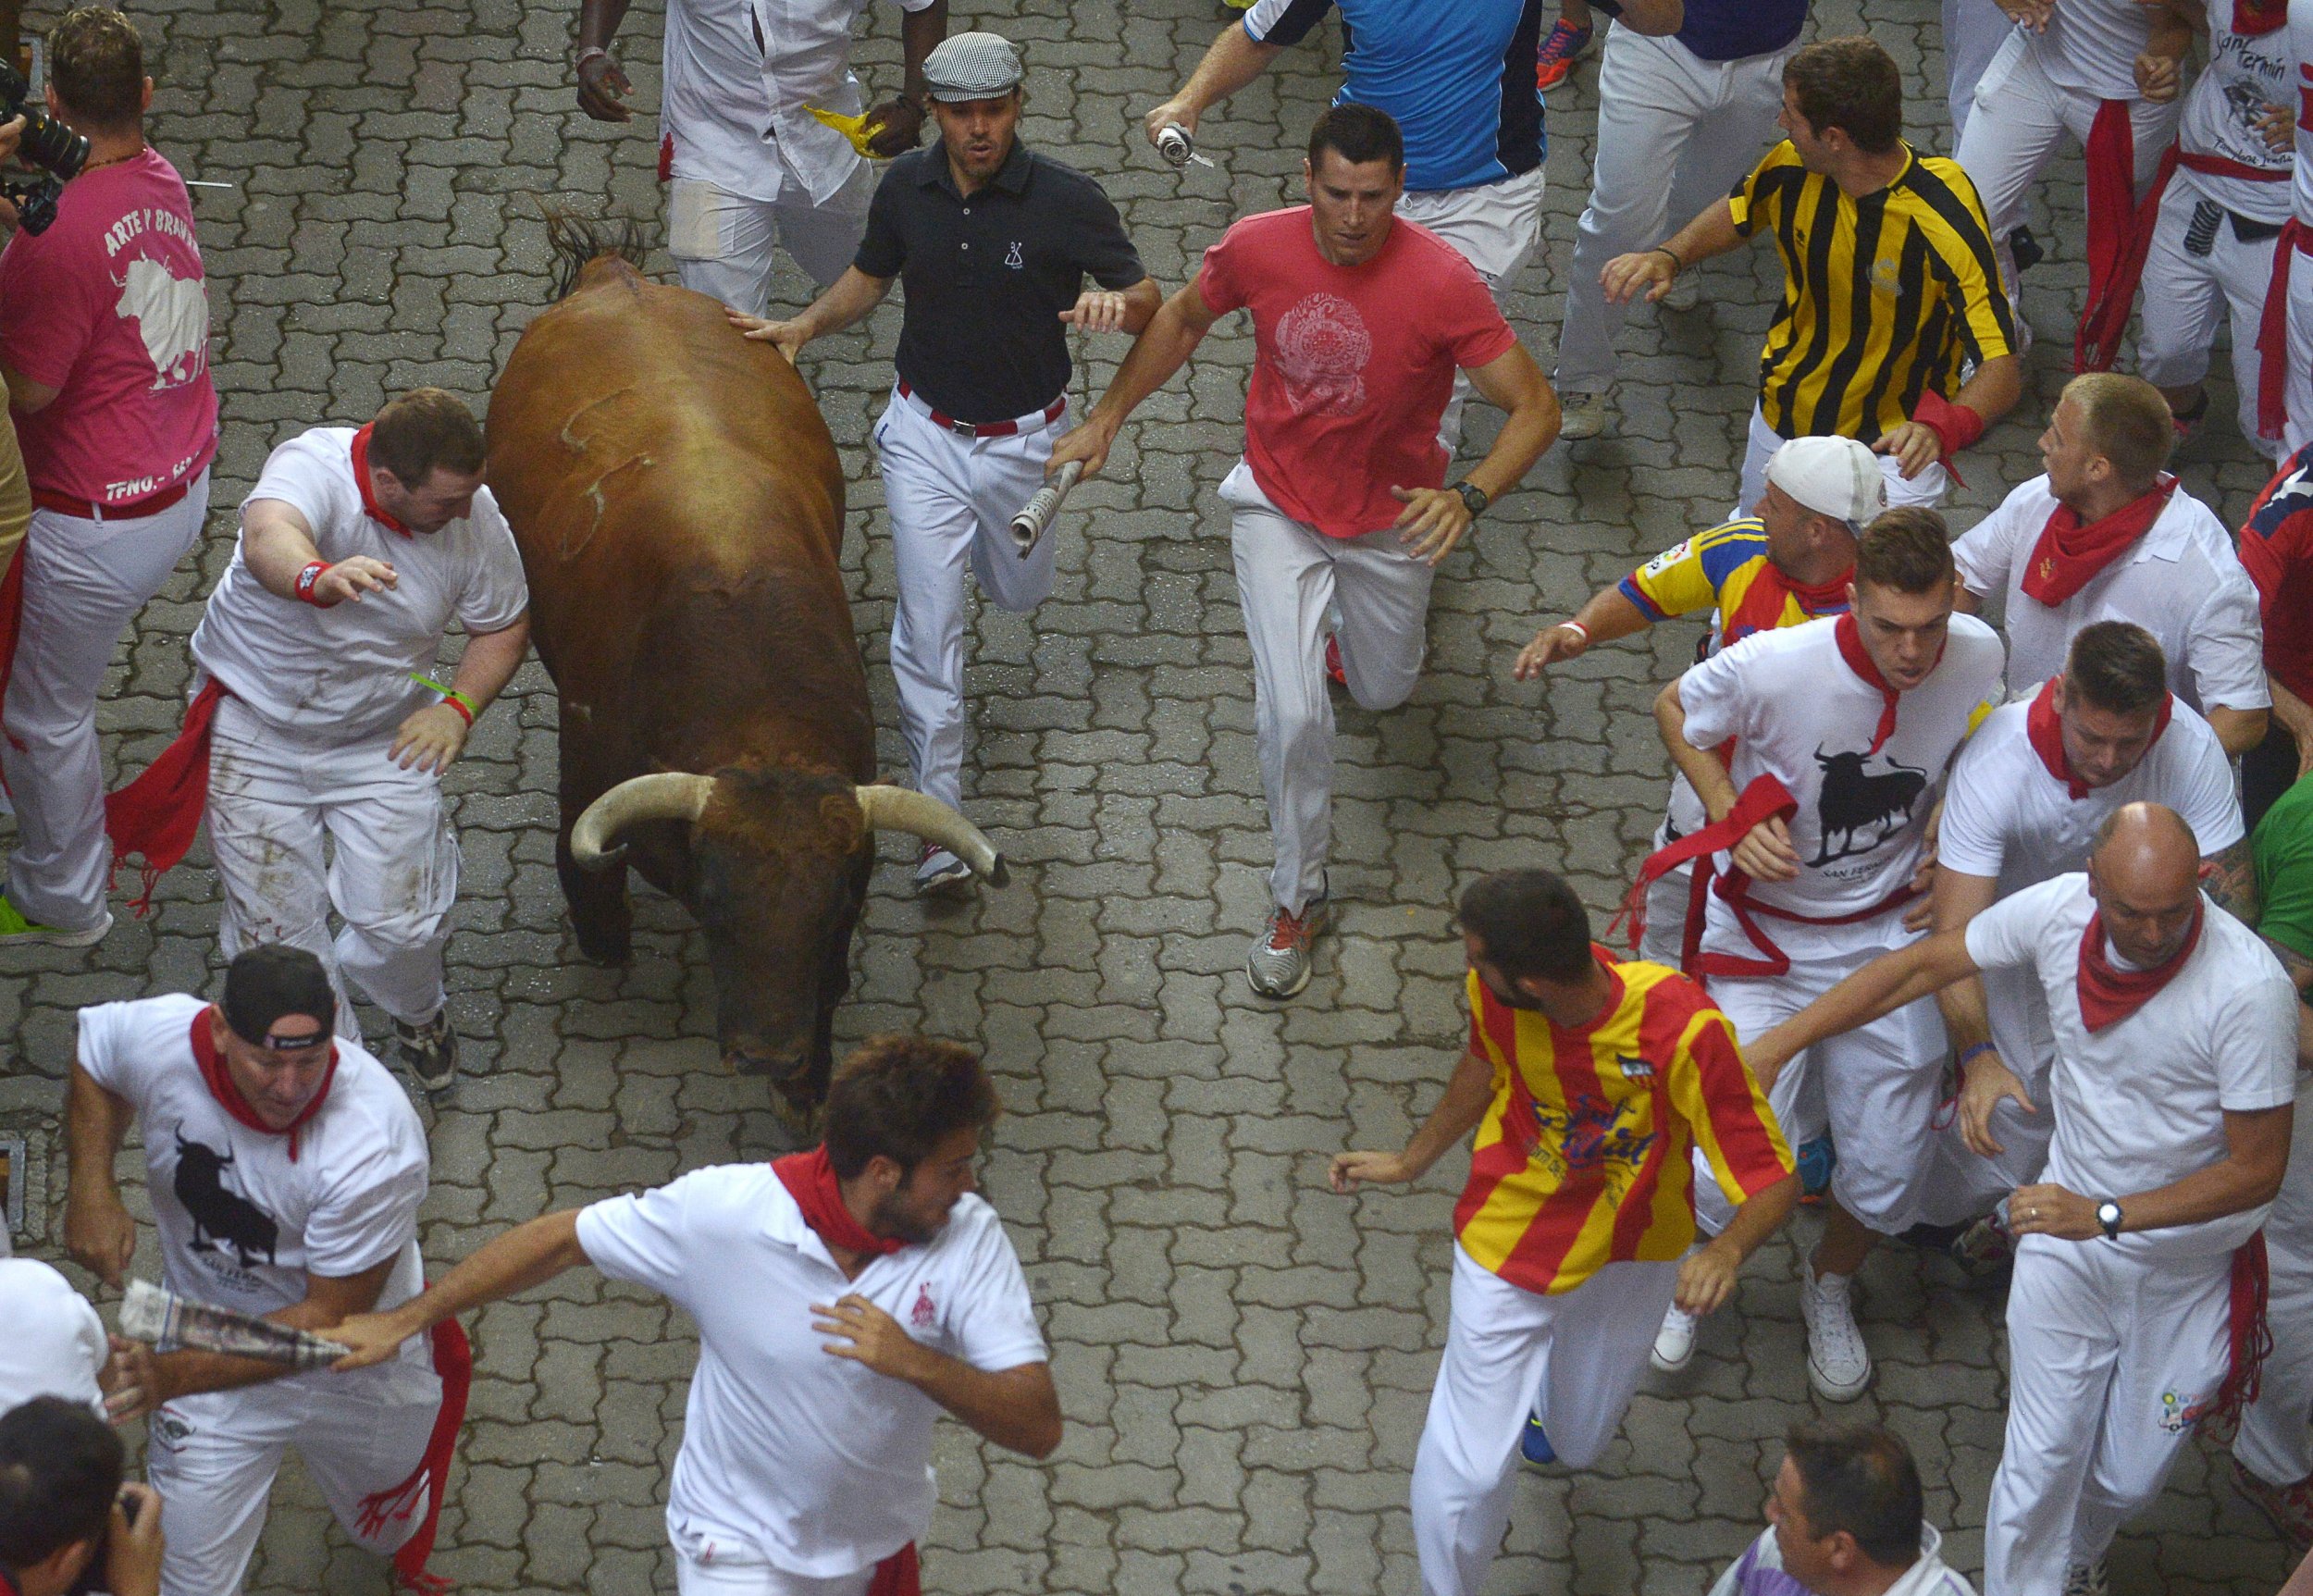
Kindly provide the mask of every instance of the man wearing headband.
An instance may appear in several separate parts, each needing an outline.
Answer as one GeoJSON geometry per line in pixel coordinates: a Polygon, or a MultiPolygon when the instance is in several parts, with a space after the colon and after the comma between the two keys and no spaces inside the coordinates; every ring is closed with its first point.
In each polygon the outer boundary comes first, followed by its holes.
{"type": "MultiPolygon", "coordinates": [[[[1020,142],[1022,65],[1014,45],[993,32],[964,32],[944,42],[923,64],[940,141],[895,161],[876,191],[865,238],[849,270],[801,315],[787,322],[734,315],[750,338],[772,342],[791,359],[810,340],[851,326],[874,311],[897,278],[906,283],[894,393],[873,433],[882,464],[898,593],[889,649],[914,786],[959,811],[967,721],[963,690],[967,565],[984,600],[1015,613],[1034,609],[1053,589],[1056,541],[1045,537],[1022,560],[1009,538],[1010,518],[1043,484],[1045,464],[1067,413],[1071,361],[1067,330],[1138,332],[1155,313],[1161,298],[1099,184],[1020,142]]],[[[950,850],[926,843],[915,875],[918,892],[962,890],[972,873],[950,850]]]]}
{"type": "MultiPolygon", "coordinates": [[[[388,1070],[355,1042],[331,1035],[337,1000],[321,961],[306,950],[269,944],[244,949],[230,964],[216,1005],[180,994],[81,1008],[67,1107],[69,1178],[66,1239],[72,1257],[117,1290],[124,1284],[138,1236],[115,1183],[115,1159],[130,1121],[139,1123],[166,1286],[189,1299],[322,1332],[350,1315],[408,1301],[423,1284],[415,1224],[428,1185],[427,1137],[407,1095],[388,1070]]],[[[141,1369],[142,1412],[150,1412],[148,1476],[163,1499],[166,1596],[231,1596],[241,1589],[283,1451],[292,1444],[346,1533],[363,1548],[391,1556],[404,1581],[423,1575],[465,1392],[464,1337],[444,1335],[352,1379],[257,1360],[184,1350],[157,1352],[141,1369]]]]}

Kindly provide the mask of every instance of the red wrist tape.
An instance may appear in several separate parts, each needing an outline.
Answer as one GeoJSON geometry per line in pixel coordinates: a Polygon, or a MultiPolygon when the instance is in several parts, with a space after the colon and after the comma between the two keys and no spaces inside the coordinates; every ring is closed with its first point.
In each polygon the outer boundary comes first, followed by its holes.
{"type": "Polygon", "coordinates": [[[442,706],[451,708],[460,715],[470,729],[474,724],[474,714],[461,699],[454,696],[445,696],[440,701],[442,706]]]}
{"type": "Polygon", "coordinates": [[[1912,419],[1934,429],[1941,439],[1943,455],[1946,460],[1971,446],[1984,435],[1984,419],[1971,408],[1947,401],[1941,395],[1930,390],[1923,393],[1912,414],[1912,419]]]}
{"type": "Polygon", "coordinates": [[[315,586],[321,575],[332,567],[328,562],[314,561],[303,567],[294,581],[293,594],[296,599],[310,605],[322,608],[331,607],[337,600],[323,600],[316,598],[315,593],[315,586]]]}

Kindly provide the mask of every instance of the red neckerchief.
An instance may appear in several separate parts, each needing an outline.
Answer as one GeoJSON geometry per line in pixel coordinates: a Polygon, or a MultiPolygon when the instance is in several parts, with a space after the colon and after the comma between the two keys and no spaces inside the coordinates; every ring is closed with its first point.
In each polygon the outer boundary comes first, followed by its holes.
{"type": "Polygon", "coordinates": [[[791,1155],[773,1160],[772,1168],[797,1203],[805,1221],[831,1247],[857,1254],[888,1256],[908,1244],[900,1239],[876,1236],[860,1224],[844,1205],[836,1178],[823,1143],[808,1153],[791,1155]]]}
{"type": "Polygon", "coordinates": [[[2176,476],[2164,473],[2155,488],[2098,521],[2083,526],[2075,510],[2061,504],[2050,514],[2033,550],[2022,585],[2023,594],[2052,608],[2067,601],[2123,552],[2148,532],[2167,506],[2178,485],[2176,476]]]}
{"type": "Polygon", "coordinates": [[[2196,899],[2191,928],[2178,952],[2161,965],[2141,971],[2124,971],[2113,967],[2105,951],[2106,936],[2099,911],[2093,914],[2082,939],[2078,961],[2077,992],[2084,1025],[2094,1033],[2131,1016],[2175,977],[2195,948],[2205,922],[2205,903],[2196,899]]]}
{"type": "Polygon", "coordinates": [[[363,509],[367,515],[391,531],[405,538],[414,537],[413,530],[384,510],[373,497],[369,474],[368,448],[373,424],[365,424],[355,432],[352,444],[352,464],[363,509]]]}
{"type": "MultiPolygon", "coordinates": [[[[2065,787],[2070,798],[2076,801],[2085,798],[2093,788],[2074,773],[2062,740],[2060,717],[2053,702],[2055,680],[2049,680],[2032,701],[2027,712],[2027,735],[2030,745],[2051,777],[2065,787]]],[[[2151,744],[2147,746],[2146,757],[2168,727],[2172,714],[2173,695],[2165,692],[2156,716],[2151,744]]]]}
{"type": "Polygon", "coordinates": [[[2287,0],[2233,0],[2231,31],[2236,34],[2252,37],[2272,32],[2287,21],[2287,0]]]}
{"type": "Polygon", "coordinates": [[[1830,582],[1820,584],[1796,584],[1768,559],[1749,587],[1735,612],[1726,618],[1720,643],[1725,646],[1754,634],[1779,628],[1787,599],[1796,599],[1804,613],[1812,620],[1843,612],[1847,607],[1847,589],[1853,575],[1851,566],[1830,582]]]}
{"type": "Polygon", "coordinates": [[[1900,692],[1886,682],[1861,640],[1860,626],[1852,612],[1840,614],[1835,623],[1835,638],[1842,659],[1861,680],[1882,694],[1882,710],[1867,755],[1878,753],[1895,731],[1900,692]]]}
{"type": "Polygon", "coordinates": [[[209,1021],[217,1010],[211,1005],[194,1016],[191,1031],[191,1045],[199,1071],[216,1101],[240,1124],[265,1134],[288,1135],[291,1162],[298,1161],[300,1129],[318,1113],[327,1100],[340,1057],[333,1040],[322,1083],[308,1105],[287,1126],[276,1127],[259,1118],[227,1071],[223,1058],[214,1041],[209,1021]]]}

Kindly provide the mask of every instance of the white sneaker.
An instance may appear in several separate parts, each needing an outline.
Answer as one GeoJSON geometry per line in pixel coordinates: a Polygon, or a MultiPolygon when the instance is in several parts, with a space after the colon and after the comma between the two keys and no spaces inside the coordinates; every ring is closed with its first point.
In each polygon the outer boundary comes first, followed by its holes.
{"type": "Polygon", "coordinates": [[[1697,1318],[1674,1306],[1666,1312],[1654,1342],[1650,1359],[1652,1368],[1664,1373],[1676,1373],[1686,1367],[1693,1356],[1699,1324],[1697,1318]]]}
{"type": "Polygon", "coordinates": [[[2108,1596],[2109,1588],[2106,1560],[2101,1557],[2090,1563],[2075,1563],[2068,1565],[2062,1596],[2108,1596]]]}
{"type": "Polygon", "coordinates": [[[1660,300],[1655,302],[1657,308],[1683,313],[1696,309],[1701,298],[1699,280],[1694,270],[1688,269],[1678,274],[1660,300]]]}
{"type": "Polygon", "coordinates": [[[1561,440],[1577,441],[1597,438],[1607,430],[1611,420],[1610,401],[1606,394],[1570,394],[1561,396],[1562,416],[1560,437],[1561,440]]]}
{"type": "Polygon", "coordinates": [[[1814,1276],[1812,1260],[1804,1266],[1800,1303],[1808,1334],[1808,1376],[1814,1391],[1828,1401],[1844,1403],[1859,1397],[1870,1385],[1873,1372],[1870,1356],[1853,1316],[1850,1299],[1851,1277],[1830,1274],[1814,1276]]]}

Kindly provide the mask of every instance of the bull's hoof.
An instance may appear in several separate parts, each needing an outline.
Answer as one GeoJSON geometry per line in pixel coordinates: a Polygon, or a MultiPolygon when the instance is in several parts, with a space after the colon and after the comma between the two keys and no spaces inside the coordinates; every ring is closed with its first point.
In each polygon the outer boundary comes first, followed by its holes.
{"type": "Polygon", "coordinates": [[[574,922],[575,939],[582,956],[592,964],[607,967],[623,967],[630,961],[632,955],[632,932],[624,928],[612,932],[594,932],[574,922]]]}

